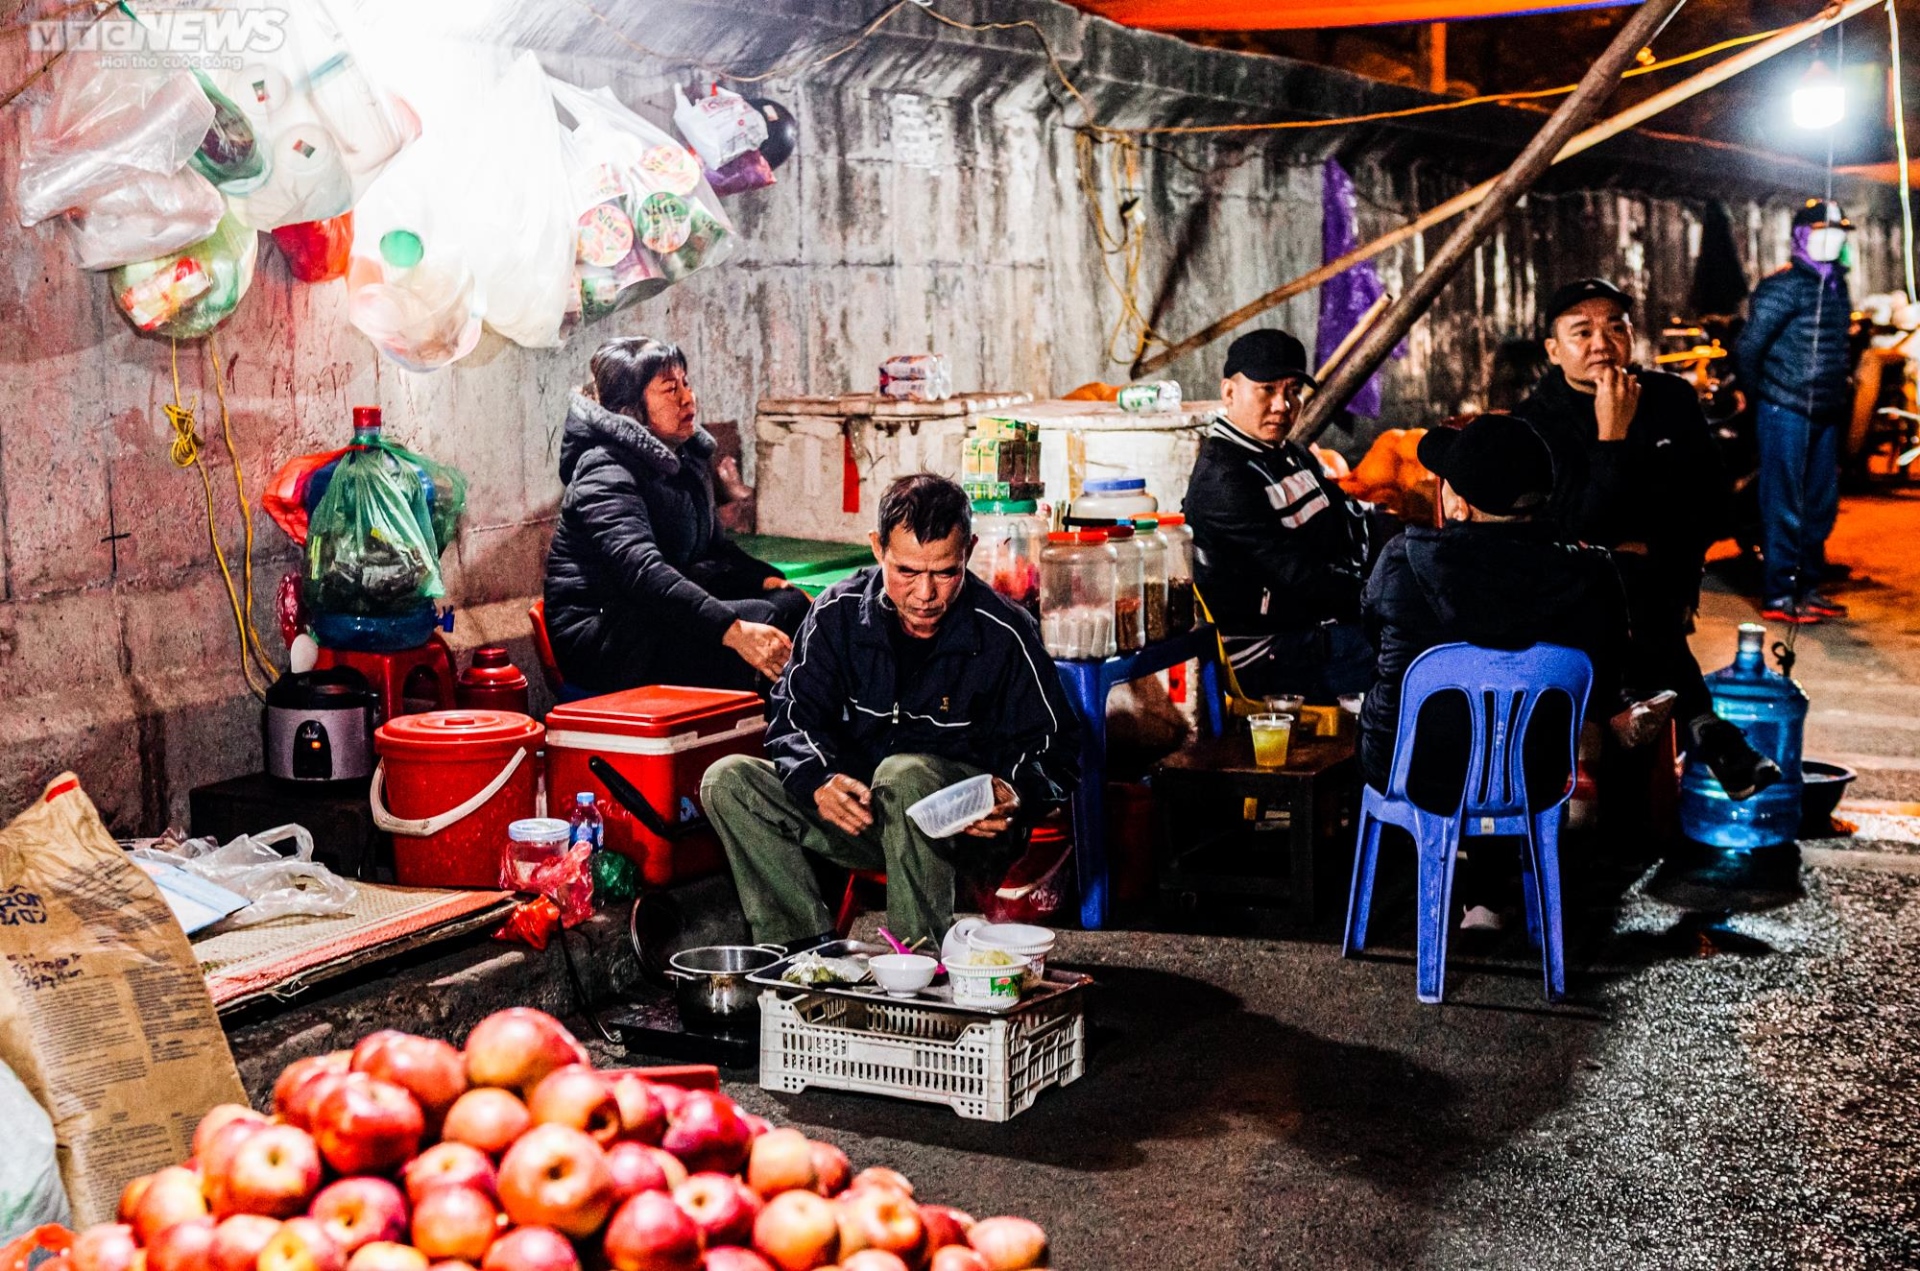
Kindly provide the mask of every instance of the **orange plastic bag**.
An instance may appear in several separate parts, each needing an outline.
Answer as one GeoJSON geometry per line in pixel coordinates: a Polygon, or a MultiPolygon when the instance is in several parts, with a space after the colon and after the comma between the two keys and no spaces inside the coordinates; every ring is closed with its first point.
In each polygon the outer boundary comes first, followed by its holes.
{"type": "Polygon", "coordinates": [[[58,1271],[66,1265],[68,1253],[74,1241],[74,1232],[56,1223],[38,1227],[0,1248],[0,1271],[58,1271]],[[49,1264],[58,1261],[58,1268],[49,1264]]]}
{"type": "Polygon", "coordinates": [[[294,543],[305,546],[308,538],[308,510],[305,500],[308,484],[315,472],[345,455],[350,447],[327,452],[302,455],[290,460],[274,473],[261,497],[261,506],[294,543]]]}

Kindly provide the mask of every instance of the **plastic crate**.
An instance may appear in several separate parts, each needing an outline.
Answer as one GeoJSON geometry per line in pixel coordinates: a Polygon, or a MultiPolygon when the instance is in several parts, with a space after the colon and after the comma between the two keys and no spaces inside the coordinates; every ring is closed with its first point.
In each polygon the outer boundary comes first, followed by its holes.
{"type": "Polygon", "coordinates": [[[1079,993],[1005,1017],[989,1018],[898,1003],[813,994],[790,997],[768,990],[761,995],[761,1088],[792,1093],[814,1086],[950,1105],[961,1117],[1002,1123],[1030,1107],[1043,1088],[1077,1081],[1085,1069],[1085,1021],[1079,993]]]}

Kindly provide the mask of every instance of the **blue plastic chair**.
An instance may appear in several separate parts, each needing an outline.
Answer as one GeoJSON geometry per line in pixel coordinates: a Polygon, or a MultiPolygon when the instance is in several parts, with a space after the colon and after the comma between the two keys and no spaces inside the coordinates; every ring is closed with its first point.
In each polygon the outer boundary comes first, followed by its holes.
{"type": "Polygon", "coordinates": [[[1544,693],[1564,691],[1574,705],[1568,739],[1568,773],[1574,772],[1575,749],[1593,676],[1590,660],[1582,651],[1542,643],[1514,653],[1455,643],[1428,649],[1410,664],[1404,680],[1393,760],[1385,793],[1367,787],[1362,798],[1343,957],[1364,949],[1381,833],[1385,824],[1400,826],[1415,837],[1417,856],[1417,995],[1422,1002],[1441,1002],[1456,853],[1464,836],[1523,836],[1528,844],[1522,877],[1529,937],[1542,951],[1546,994],[1551,1001],[1563,997],[1565,986],[1558,852],[1559,821],[1573,782],[1549,807],[1529,811],[1522,739],[1544,693]],[[1422,704],[1435,692],[1464,692],[1470,707],[1471,740],[1461,803],[1450,816],[1418,808],[1407,795],[1414,735],[1422,704]]]}

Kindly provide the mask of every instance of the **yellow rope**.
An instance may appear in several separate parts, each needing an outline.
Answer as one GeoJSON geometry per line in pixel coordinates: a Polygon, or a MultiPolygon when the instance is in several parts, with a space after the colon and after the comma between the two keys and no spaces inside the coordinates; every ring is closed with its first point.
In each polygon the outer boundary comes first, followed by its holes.
{"type": "Polygon", "coordinates": [[[216,394],[220,409],[224,444],[230,459],[237,498],[242,514],[244,531],[244,553],[245,641],[253,657],[270,681],[278,676],[279,670],[263,651],[263,643],[254,621],[253,559],[254,555],[254,530],[253,511],[244,487],[243,469],[234,440],[232,426],[224,393],[223,372],[215,338],[209,334],[208,349],[213,371],[216,394]]]}

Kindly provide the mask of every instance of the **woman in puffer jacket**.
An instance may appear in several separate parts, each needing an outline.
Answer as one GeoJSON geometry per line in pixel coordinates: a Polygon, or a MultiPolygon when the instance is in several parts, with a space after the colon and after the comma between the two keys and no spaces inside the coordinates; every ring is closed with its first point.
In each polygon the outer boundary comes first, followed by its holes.
{"type": "Polygon", "coordinates": [[[675,345],[644,337],[624,337],[604,343],[591,360],[592,386],[571,399],[560,450],[559,473],[565,488],[544,582],[546,624],[562,676],[573,697],[653,684],[750,689],[758,676],[773,680],[784,667],[809,601],[773,567],[752,557],[730,540],[717,519],[713,482],[714,438],[700,427],[684,354],[675,345]]]}

